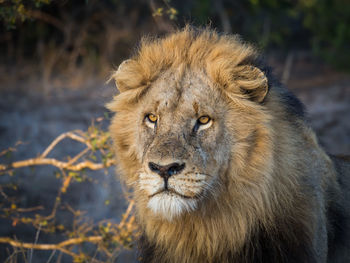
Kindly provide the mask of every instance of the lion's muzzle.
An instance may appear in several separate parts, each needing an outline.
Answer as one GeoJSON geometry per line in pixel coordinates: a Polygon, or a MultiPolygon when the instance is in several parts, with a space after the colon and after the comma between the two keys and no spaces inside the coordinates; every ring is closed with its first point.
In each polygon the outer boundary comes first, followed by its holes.
{"type": "Polygon", "coordinates": [[[165,190],[168,190],[168,180],[170,176],[181,173],[184,169],[185,167],[185,163],[180,164],[178,163],[173,163],[166,165],[161,165],[151,162],[149,162],[148,165],[151,171],[158,174],[160,176],[164,179],[164,186],[165,190]]]}

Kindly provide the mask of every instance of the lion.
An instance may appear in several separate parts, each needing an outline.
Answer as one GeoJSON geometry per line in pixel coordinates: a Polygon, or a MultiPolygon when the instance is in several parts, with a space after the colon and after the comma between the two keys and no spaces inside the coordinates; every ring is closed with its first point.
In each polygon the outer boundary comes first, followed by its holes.
{"type": "Polygon", "coordinates": [[[137,220],[141,234],[139,242],[140,262],[303,262],[350,262],[350,203],[350,178],[345,176],[350,164],[326,154],[318,142],[314,133],[305,120],[303,105],[285,88],[273,79],[269,69],[262,64],[260,56],[253,46],[244,42],[236,35],[220,34],[209,28],[197,29],[188,26],[162,38],[144,38],[134,56],[122,63],[112,76],[120,93],[106,106],[115,113],[109,129],[114,142],[118,173],[124,183],[133,189],[137,220]]]}

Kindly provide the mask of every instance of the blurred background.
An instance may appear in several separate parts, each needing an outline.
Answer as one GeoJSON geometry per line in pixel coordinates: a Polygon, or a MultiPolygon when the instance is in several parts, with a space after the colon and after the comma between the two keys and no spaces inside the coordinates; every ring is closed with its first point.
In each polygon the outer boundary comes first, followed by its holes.
{"type": "Polygon", "coordinates": [[[0,0],[0,225],[0,262],[132,262],[136,260],[134,240],[137,234],[132,213],[132,201],[114,175],[114,165],[107,128],[111,114],[103,107],[117,91],[113,84],[106,83],[111,72],[125,59],[132,55],[141,36],[161,36],[188,24],[199,26],[211,26],[221,32],[240,34],[244,40],[253,43],[261,52],[280,80],[301,99],[306,106],[309,122],[318,134],[320,142],[328,152],[337,155],[350,155],[350,2],[346,0],[131,0],[0,0]]]}

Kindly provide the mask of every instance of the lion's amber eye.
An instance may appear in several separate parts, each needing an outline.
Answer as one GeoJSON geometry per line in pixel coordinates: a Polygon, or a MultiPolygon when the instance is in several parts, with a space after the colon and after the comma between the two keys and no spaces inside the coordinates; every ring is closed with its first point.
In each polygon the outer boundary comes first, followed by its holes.
{"type": "Polygon", "coordinates": [[[155,123],[157,120],[157,116],[153,114],[149,114],[146,116],[149,121],[153,123],[155,123]]]}
{"type": "Polygon", "coordinates": [[[198,121],[199,123],[203,125],[207,124],[210,120],[210,117],[206,116],[203,116],[199,118],[198,121]]]}

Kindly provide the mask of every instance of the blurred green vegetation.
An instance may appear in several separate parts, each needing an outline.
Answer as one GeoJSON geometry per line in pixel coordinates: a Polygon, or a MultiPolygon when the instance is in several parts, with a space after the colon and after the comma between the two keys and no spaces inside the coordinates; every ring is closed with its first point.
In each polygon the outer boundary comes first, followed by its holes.
{"type": "Polygon", "coordinates": [[[228,33],[238,33],[246,40],[254,43],[263,50],[277,50],[285,52],[296,50],[309,50],[335,67],[346,70],[350,69],[350,26],[350,4],[348,0],[189,0],[67,0],[61,1],[51,0],[0,0],[0,61],[5,65],[16,65],[25,61],[35,60],[39,66],[35,74],[42,74],[47,81],[60,72],[75,72],[84,65],[91,73],[106,72],[106,66],[116,65],[132,52],[132,48],[143,34],[163,34],[189,23],[197,26],[210,25],[228,33]]]}
{"type": "Polygon", "coordinates": [[[8,30],[9,29],[14,29],[15,27],[16,22],[19,21],[24,22],[26,19],[31,17],[29,8],[40,8],[43,4],[48,4],[52,1],[50,0],[25,0],[27,1],[19,0],[1,0],[0,2],[1,6],[0,11],[0,16],[4,23],[8,30]]]}
{"type": "Polygon", "coordinates": [[[349,69],[350,65],[348,62],[350,58],[350,26],[350,2],[346,0],[304,0],[292,1],[284,0],[280,1],[276,0],[249,0],[247,7],[250,22],[245,24],[241,32],[246,34],[253,40],[257,42],[264,48],[279,47],[283,49],[298,48],[311,49],[316,55],[321,57],[334,66],[338,68],[349,69]]]}

